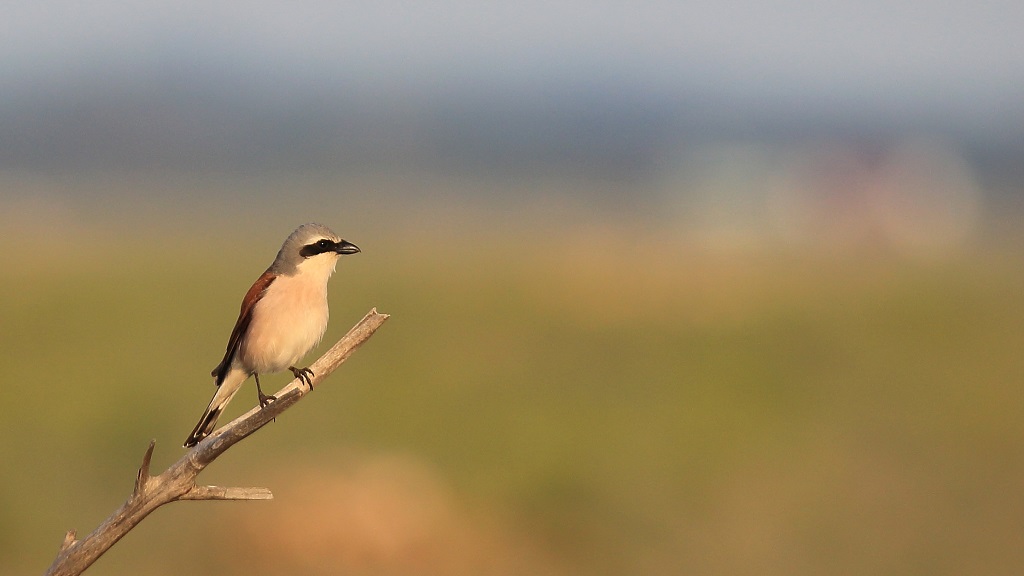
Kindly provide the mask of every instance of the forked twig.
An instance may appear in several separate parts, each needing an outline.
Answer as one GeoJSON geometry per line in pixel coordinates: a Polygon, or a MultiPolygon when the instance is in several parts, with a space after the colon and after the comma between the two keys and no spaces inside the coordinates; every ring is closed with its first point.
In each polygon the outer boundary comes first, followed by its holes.
{"type": "MultiPolygon", "coordinates": [[[[257,407],[217,430],[188,451],[165,471],[157,476],[150,475],[150,465],[156,440],[150,442],[137,475],[133,492],[127,501],[91,533],[78,541],[75,529],[67,533],[55,560],[46,572],[46,576],[68,576],[80,574],[155,509],[170,502],[181,500],[265,500],[273,498],[268,488],[251,488],[200,486],[195,483],[198,474],[229,448],[277,417],[311,390],[300,378],[296,378],[275,394],[277,400],[262,409],[257,407]]],[[[317,386],[336,369],[388,319],[388,315],[378,313],[374,308],[344,336],[311,366],[311,386],[317,386]]]]}

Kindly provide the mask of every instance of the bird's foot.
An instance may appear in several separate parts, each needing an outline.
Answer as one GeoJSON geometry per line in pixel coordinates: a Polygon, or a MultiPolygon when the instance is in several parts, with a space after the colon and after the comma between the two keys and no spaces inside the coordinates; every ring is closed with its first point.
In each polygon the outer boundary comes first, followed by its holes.
{"type": "Polygon", "coordinates": [[[262,393],[260,390],[258,393],[259,402],[261,409],[265,408],[277,399],[275,395],[269,395],[262,393]]]}
{"type": "Polygon", "coordinates": [[[311,378],[314,374],[312,370],[308,368],[297,368],[293,366],[288,369],[293,373],[295,377],[299,379],[311,389],[309,390],[313,390],[311,378]]]}
{"type": "Polygon", "coordinates": [[[266,408],[269,404],[277,399],[276,396],[264,394],[260,385],[259,376],[258,374],[254,374],[257,388],[259,402],[261,409],[266,408]]]}

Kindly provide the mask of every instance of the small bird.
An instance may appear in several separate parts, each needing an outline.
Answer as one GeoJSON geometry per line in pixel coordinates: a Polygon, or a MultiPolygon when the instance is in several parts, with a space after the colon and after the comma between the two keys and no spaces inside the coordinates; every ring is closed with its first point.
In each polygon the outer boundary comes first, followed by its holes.
{"type": "Polygon", "coordinates": [[[200,420],[184,444],[185,448],[193,446],[211,433],[222,411],[250,375],[255,377],[260,406],[264,407],[276,398],[262,392],[259,378],[260,374],[276,373],[287,369],[310,386],[312,370],[295,366],[321,339],[326,329],[329,315],[327,285],[340,256],[360,252],[357,246],[342,239],[323,224],[303,224],[288,236],[270,267],[258,278],[243,298],[238,318],[230,336],[223,360],[211,373],[218,388],[200,420]]]}

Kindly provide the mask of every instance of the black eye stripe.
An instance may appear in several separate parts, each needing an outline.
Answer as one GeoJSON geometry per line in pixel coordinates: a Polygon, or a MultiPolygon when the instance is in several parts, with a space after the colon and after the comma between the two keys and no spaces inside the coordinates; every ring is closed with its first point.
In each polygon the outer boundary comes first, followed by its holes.
{"type": "Polygon", "coordinates": [[[327,239],[322,239],[314,243],[303,246],[300,251],[300,255],[304,257],[308,257],[327,252],[331,252],[335,250],[335,243],[327,239]]]}

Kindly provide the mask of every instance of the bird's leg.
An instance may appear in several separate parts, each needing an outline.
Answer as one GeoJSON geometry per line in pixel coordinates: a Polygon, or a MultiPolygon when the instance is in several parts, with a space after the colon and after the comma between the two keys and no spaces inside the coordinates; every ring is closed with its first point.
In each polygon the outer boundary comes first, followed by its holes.
{"type": "Polygon", "coordinates": [[[313,371],[308,368],[297,368],[293,366],[288,368],[294,375],[295,377],[299,379],[311,389],[309,390],[313,390],[313,386],[310,378],[314,375],[313,371]]]}
{"type": "Polygon", "coordinates": [[[255,379],[257,388],[260,407],[264,408],[276,399],[276,397],[272,395],[267,395],[263,393],[261,388],[258,374],[254,374],[255,379]]]}

